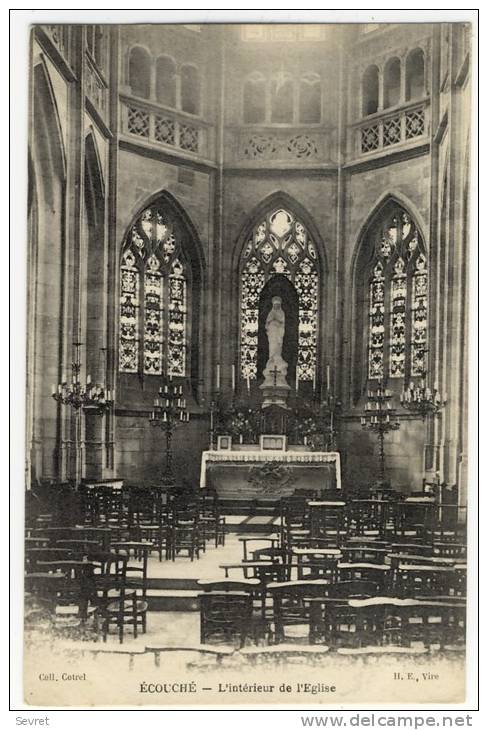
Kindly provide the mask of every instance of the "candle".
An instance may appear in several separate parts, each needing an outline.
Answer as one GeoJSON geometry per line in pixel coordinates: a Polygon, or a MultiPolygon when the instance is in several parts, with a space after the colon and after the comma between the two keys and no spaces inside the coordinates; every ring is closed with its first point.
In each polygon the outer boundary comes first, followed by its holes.
{"type": "Polygon", "coordinates": [[[246,379],[247,381],[247,388],[249,394],[250,391],[250,379],[249,374],[246,379]]]}
{"type": "Polygon", "coordinates": [[[52,395],[55,395],[56,391],[56,387],[53,383],[52,388],[52,395]]]}
{"type": "Polygon", "coordinates": [[[313,377],[313,391],[315,394],[316,386],[316,375],[314,370],[313,377]]]}
{"type": "Polygon", "coordinates": [[[331,366],[327,365],[326,372],[327,390],[328,392],[330,389],[330,367],[331,366]]]}
{"type": "Polygon", "coordinates": [[[299,389],[299,378],[298,367],[296,370],[296,377],[295,386],[297,393],[299,389]]]}
{"type": "Polygon", "coordinates": [[[220,364],[217,364],[216,369],[216,386],[217,390],[220,389],[220,364]]]}
{"type": "Polygon", "coordinates": [[[231,384],[232,390],[234,393],[235,389],[235,366],[236,365],[232,364],[231,371],[231,384]]]}
{"type": "Polygon", "coordinates": [[[88,373],[86,381],[86,382],[88,386],[91,382],[91,375],[89,374],[88,373]]]}

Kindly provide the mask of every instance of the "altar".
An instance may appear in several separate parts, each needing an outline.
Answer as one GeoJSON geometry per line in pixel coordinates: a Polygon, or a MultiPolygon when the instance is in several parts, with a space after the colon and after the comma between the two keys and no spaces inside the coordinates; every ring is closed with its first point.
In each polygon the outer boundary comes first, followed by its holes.
{"type": "Polygon", "coordinates": [[[299,446],[292,446],[287,450],[263,450],[255,445],[238,445],[229,450],[211,450],[202,452],[200,487],[213,487],[220,498],[229,499],[272,499],[290,496],[296,490],[305,489],[314,491],[318,494],[323,490],[341,489],[340,454],[336,452],[314,452],[299,446]]]}

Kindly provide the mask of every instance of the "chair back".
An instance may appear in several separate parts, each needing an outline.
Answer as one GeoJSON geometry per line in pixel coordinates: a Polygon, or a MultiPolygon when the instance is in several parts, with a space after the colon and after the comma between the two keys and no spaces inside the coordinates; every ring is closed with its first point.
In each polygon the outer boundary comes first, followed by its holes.
{"type": "Polygon", "coordinates": [[[200,595],[200,612],[201,644],[223,643],[244,646],[247,636],[251,633],[252,615],[252,597],[248,592],[236,591],[218,591],[214,592],[205,592],[200,595]]]}

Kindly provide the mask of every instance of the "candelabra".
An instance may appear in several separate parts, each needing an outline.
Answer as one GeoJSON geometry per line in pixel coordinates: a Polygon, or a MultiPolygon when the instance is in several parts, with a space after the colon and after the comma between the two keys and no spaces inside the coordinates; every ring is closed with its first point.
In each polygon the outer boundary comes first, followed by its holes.
{"type": "Polygon", "coordinates": [[[85,384],[80,380],[81,367],[80,350],[82,343],[74,341],[75,356],[71,366],[72,375],[70,383],[64,376],[60,384],[52,386],[52,396],[58,403],[72,407],[75,415],[75,485],[78,490],[81,479],[81,412],[90,411],[101,414],[112,405],[114,398],[113,392],[102,385],[96,383],[92,383],[91,376],[87,375],[85,384]]]}
{"type": "Polygon", "coordinates": [[[216,419],[218,420],[220,416],[220,409],[218,400],[219,398],[219,393],[211,396],[210,407],[210,414],[209,449],[213,450],[215,445],[214,441],[215,435],[215,431],[216,419]]]}
{"type": "Polygon", "coordinates": [[[380,481],[385,482],[385,461],[384,444],[385,434],[391,431],[399,429],[400,425],[399,419],[391,405],[392,392],[386,388],[384,384],[379,380],[377,390],[368,390],[367,397],[368,399],[365,405],[365,416],[361,417],[361,423],[363,428],[375,432],[378,438],[379,448],[380,481]]]}
{"type": "Polygon", "coordinates": [[[173,385],[171,375],[169,378],[159,390],[159,397],[155,398],[153,410],[149,419],[152,426],[161,428],[165,434],[166,460],[165,469],[163,473],[162,480],[163,484],[174,484],[174,479],[172,467],[172,440],[174,432],[178,425],[189,422],[190,418],[187,408],[186,401],[183,397],[183,389],[182,385],[173,385]]]}
{"type": "Polygon", "coordinates": [[[412,380],[408,387],[404,389],[400,397],[401,405],[406,409],[410,411],[421,415],[423,421],[428,415],[436,416],[446,403],[435,386],[431,390],[426,383],[426,373],[423,372],[419,383],[415,384],[412,380]]]}
{"type": "Polygon", "coordinates": [[[320,404],[320,415],[324,430],[324,446],[326,451],[337,451],[337,430],[335,424],[335,418],[341,406],[340,402],[336,400],[332,392],[328,388],[325,397],[320,404]]]}

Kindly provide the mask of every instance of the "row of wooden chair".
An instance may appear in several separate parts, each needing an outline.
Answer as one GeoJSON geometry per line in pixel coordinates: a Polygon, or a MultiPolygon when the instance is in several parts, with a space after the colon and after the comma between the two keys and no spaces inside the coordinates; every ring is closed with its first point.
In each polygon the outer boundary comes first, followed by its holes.
{"type": "Polygon", "coordinates": [[[272,611],[270,615],[255,610],[255,599],[260,587],[259,580],[252,579],[244,581],[199,582],[203,592],[200,597],[201,643],[213,643],[236,644],[243,648],[249,641],[255,644],[265,642],[278,644],[294,641],[326,645],[333,648],[376,646],[411,646],[420,642],[428,648],[462,647],[465,639],[465,600],[452,598],[430,599],[395,598],[379,594],[375,582],[356,580],[330,585],[324,580],[268,583],[267,589],[272,598],[272,611]]]}

